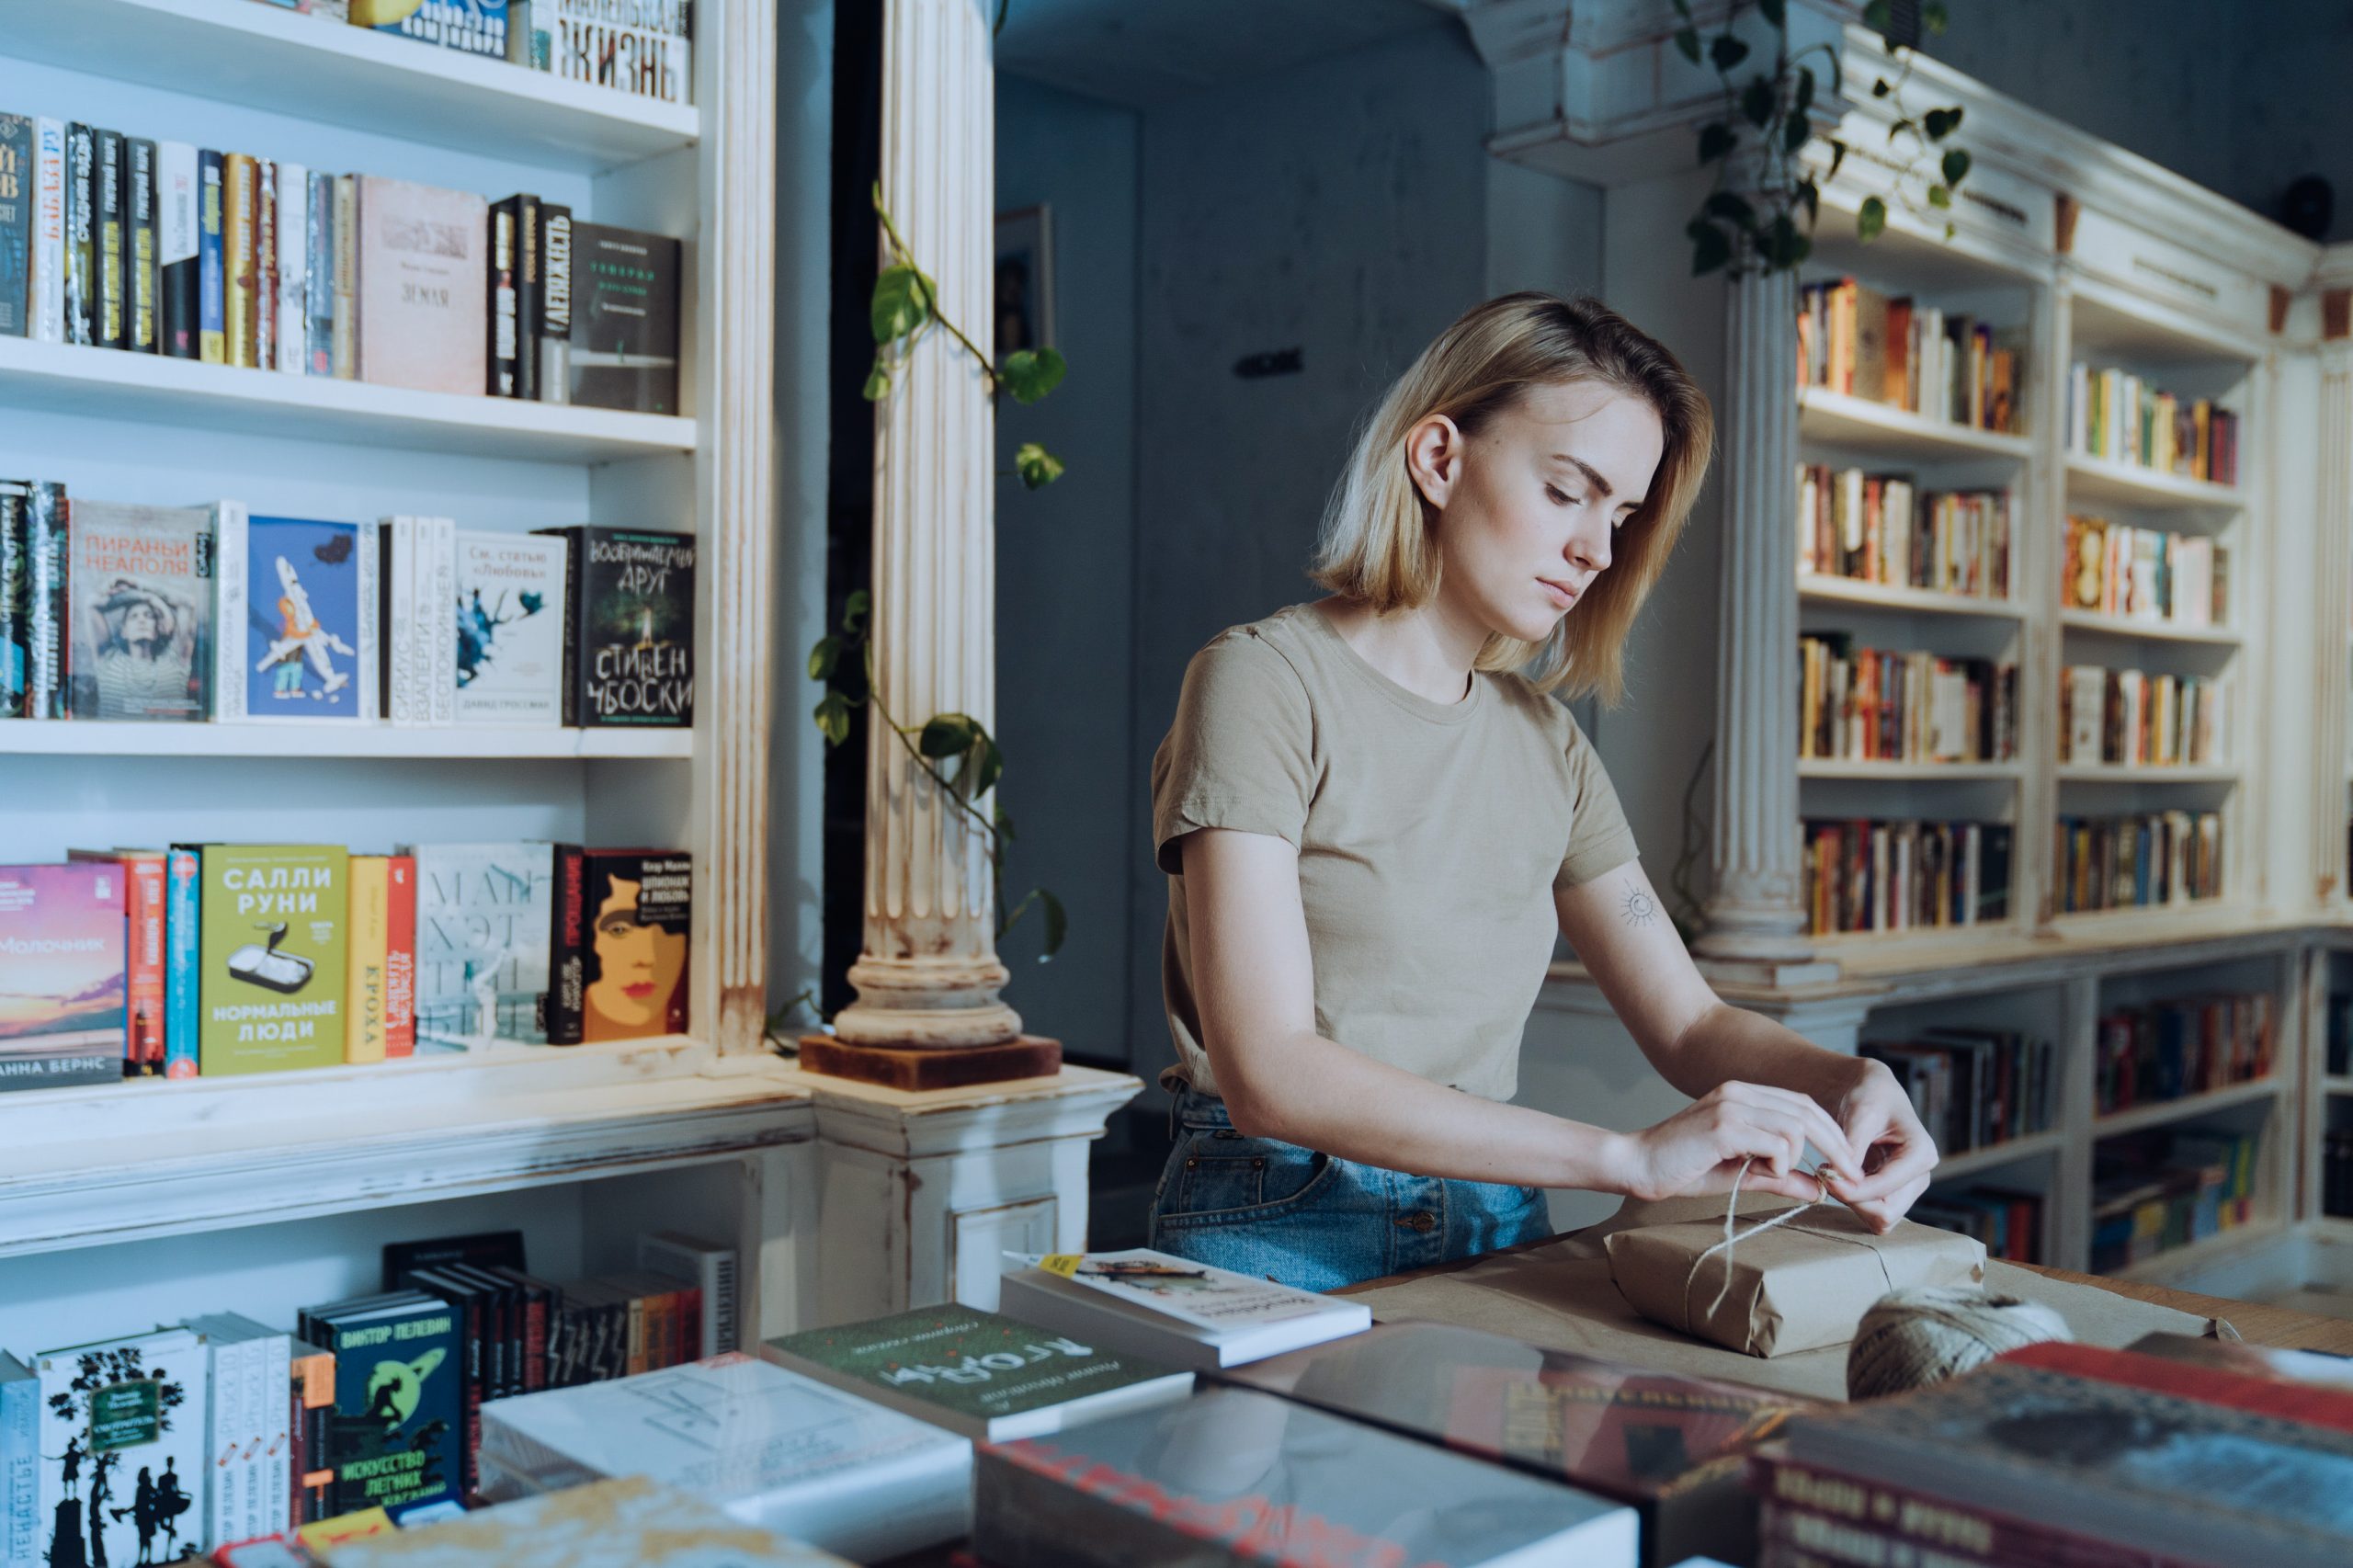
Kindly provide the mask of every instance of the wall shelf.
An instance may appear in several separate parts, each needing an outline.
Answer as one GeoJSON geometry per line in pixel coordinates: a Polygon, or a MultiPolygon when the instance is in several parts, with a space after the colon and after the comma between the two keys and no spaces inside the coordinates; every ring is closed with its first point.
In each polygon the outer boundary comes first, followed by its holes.
{"type": "Polygon", "coordinates": [[[2001,1142],[1942,1157],[1936,1168],[1934,1180],[1940,1185],[1980,1175],[1986,1171],[2053,1153],[2066,1142],[2063,1131],[2052,1131],[2018,1137],[2001,1142]]]}
{"type": "Polygon", "coordinates": [[[2027,606],[2018,599],[1958,595],[1802,572],[1798,579],[1801,602],[1862,606],[1895,610],[2011,620],[2022,619],[2029,613],[2027,606]]]}
{"type": "Polygon", "coordinates": [[[2092,1129],[2095,1138],[2107,1138],[2192,1119],[2222,1109],[2281,1096],[2290,1086],[2285,1079],[2276,1075],[2165,1101],[2140,1105],[2095,1117],[2092,1129]]]}
{"type": "Polygon", "coordinates": [[[694,755],[694,732],[687,729],[594,729],[414,728],[357,723],[188,723],[0,720],[0,755],[260,757],[281,756],[293,745],[306,756],[397,759],[617,758],[688,758],[694,755]]]}
{"type": "Polygon", "coordinates": [[[1949,461],[1994,457],[2022,463],[2033,454],[2034,443],[2029,437],[1983,430],[1953,422],[1935,420],[1909,411],[1827,389],[1808,387],[1800,392],[1800,439],[1875,456],[1919,461],[1949,461]]]}
{"type": "Polygon", "coordinates": [[[2227,765],[2154,765],[2064,763],[2058,766],[2055,776],[2063,783],[2213,785],[2237,783],[2242,771],[2227,765]]]}
{"type": "Polygon", "coordinates": [[[2022,762],[1913,762],[1873,759],[1802,758],[1799,764],[1800,778],[1907,781],[1979,781],[1994,779],[2013,780],[2022,778],[2026,767],[2022,762]]]}
{"type": "Polygon", "coordinates": [[[2062,609],[2059,622],[2065,630],[2130,639],[2237,647],[2243,640],[2239,632],[2231,626],[2192,626],[2126,616],[2114,616],[2079,609],[2062,609]]]}
{"type": "Polygon", "coordinates": [[[2100,504],[2147,508],[2237,511],[2248,504],[2245,494],[2238,486],[2215,483],[2119,460],[2070,452],[2065,460],[2066,488],[2070,504],[2100,504]]]}

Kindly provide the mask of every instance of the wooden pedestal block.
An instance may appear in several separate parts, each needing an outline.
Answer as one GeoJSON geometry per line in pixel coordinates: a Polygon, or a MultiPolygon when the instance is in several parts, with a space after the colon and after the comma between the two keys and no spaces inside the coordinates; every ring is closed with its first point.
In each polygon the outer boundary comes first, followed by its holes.
{"type": "Polygon", "coordinates": [[[829,1035],[801,1036],[799,1063],[808,1073],[855,1080],[904,1091],[946,1089],[1009,1080],[1051,1076],[1062,1069],[1059,1040],[1025,1034],[1007,1043],[987,1047],[903,1048],[846,1043],[829,1035]]]}

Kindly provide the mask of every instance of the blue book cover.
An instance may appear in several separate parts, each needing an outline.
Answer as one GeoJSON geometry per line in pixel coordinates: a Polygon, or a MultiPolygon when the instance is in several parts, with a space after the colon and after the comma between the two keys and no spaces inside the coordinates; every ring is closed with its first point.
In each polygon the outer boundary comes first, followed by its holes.
{"type": "Polygon", "coordinates": [[[244,689],[244,716],[251,720],[357,720],[372,717],[375,594],[372,528],[358,523],[253,516],[244,529],[244,619],[240,676],[244,689]]]}
{"type": "Polygon", "coordinates": [[[182,1078],[199,1075],[200,914],[200,852],[190,847],[169,850],[166,862],[166,925],[165,1031],[166,1078],[182,1078]]]}
{"type": "Polygon", "coordinates": [[[199,152],[198,259],[198,300],[199,357],[205,363],[226,363],[223,236],[223,155],[216,150],[207,149],[199,152]]]}
{"type": "Polygon", "coordinates": [[[399,19],[377,23],[373,30],[393,33],[463,51],[502,60],[507,57],[508,0],[413,0],[399,19]]]}

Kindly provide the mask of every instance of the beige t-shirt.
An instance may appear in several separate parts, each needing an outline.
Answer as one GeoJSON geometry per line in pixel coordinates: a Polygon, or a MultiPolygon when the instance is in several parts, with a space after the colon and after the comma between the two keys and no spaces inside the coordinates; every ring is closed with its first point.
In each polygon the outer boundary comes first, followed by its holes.
{"type": "Polygon", "coordinates": [[[1635,858],[1637,847],[1604,768],[1565,707],[1517,675],[1474,674],[1468,697],[1449,705],[1417,695],[1377,671],[1312,603],[1220,633],[1188,663],[1174,723],[1155,754],[1152,778],[1155,860],[1171,880],[1163,959],[1164,998],[1184,1079],[1216,1094],[1195,1005],[1188,905],[1177,838],[1199,827],[1220,827],[1279,836],[1294,846],[1312,957],[1316,1031],[1361,1053],[1483,1097],[1506,1101],[1515,1095],[1521,1035],[1545,975],[1558,926],[1552,890],[1581,883],[1635,858]]]}

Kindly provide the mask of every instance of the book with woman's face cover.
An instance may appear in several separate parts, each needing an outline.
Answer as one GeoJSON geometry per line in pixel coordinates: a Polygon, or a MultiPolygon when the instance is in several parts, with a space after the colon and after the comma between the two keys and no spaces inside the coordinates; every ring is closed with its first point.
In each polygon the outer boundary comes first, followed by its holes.
{"type": "Polygon", "coordinates": [[[66,501],[68,623],[65,642],[69,712],[73,718],[108,721],[201,721],[211,717],[210,686],[216,551],[211,508],[132,506],[73,498],[66,501]]]}

